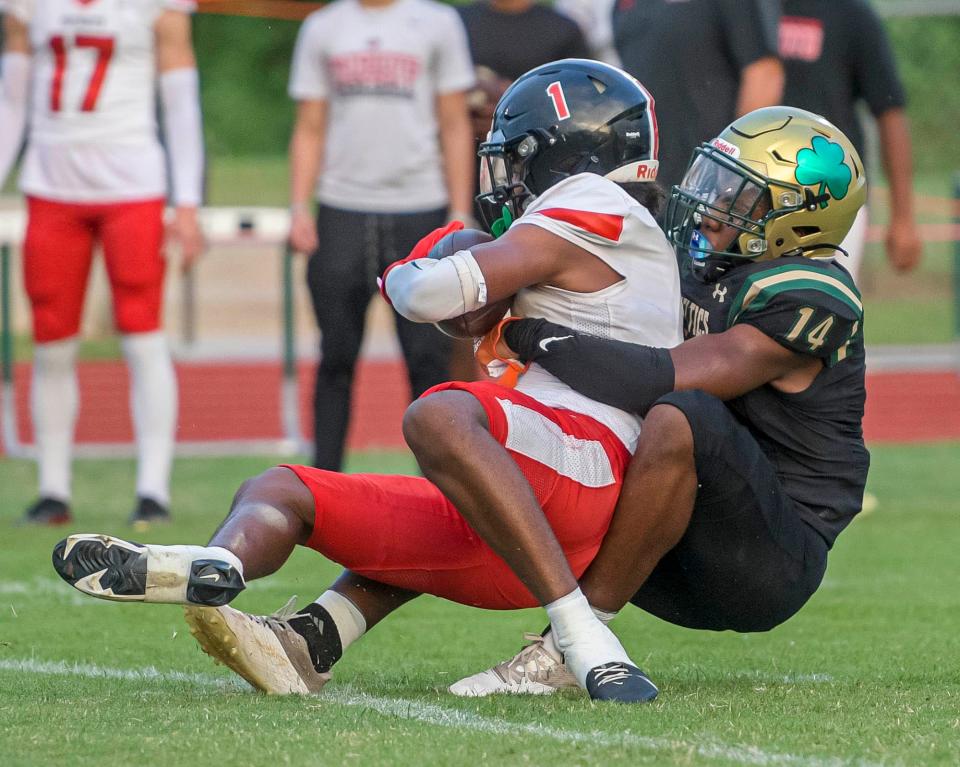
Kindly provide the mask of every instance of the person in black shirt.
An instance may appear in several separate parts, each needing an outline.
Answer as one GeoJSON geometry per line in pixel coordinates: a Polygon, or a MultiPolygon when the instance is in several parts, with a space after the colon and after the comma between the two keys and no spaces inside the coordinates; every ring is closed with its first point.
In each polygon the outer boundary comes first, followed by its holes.
{"type": "MultiPolygon", "coordinates": [[[[912,183],[912,165],[910,133],[904,109],[906,100],[888,37],[876,12],[865,0],[784,0],[779,35],[779,49],[786,75],[783,103],[822,114],[847,134],[859,152],[864,156],[864,136],[856,108],[863,101],[877,122],[881,157],[890,188],[890,221],[887,229],[886,250],[888,261],[898,271],[910,271],[922,258],[922,242],[915,222],[912,183]]],[[[866,242],[867,210],[865,206],[843,246],[851,255],[845,265],[856,278],[866,242]]]]}
{"type": "Polygon", "coordinates": [[[654,95],[661,134],[659,182],[668,190],[680,181],[692,150],[702,142],[714,137],[735,118],[757,108],[781,103],[783,71],[777,56],[777,23],[780,3],[773,0],[624,0],[616,4],[613,13],[614,43],[624,69],[642,81],[654,95]]]}
{"type": "MultiPolygon", "coordinates": [[[[498,341],[499,355],[538,364],[587,397],[646,416],[614,517],[600,550],[579,583],[595,612],[610,618],[628,602],[676,625],[705,630],[766,631],[793,616],[821,584],[829,548],[860,509],[869,462],[861,427],[865,397],[862,300],[849,274],[831,259],[867,196],[863,166],[853,144],[834,126],[816,115],[790,107],[769,107],[737,119],[719,137],[697,149],[681,185],[673,189],[665,228],[680,257],[685,342],[670,351],[599,338],[542,320],[508,320],[487,343],[498,341]]],[[[547,692],[570,685],[548,632],[509,661],[453,684],[451,692],[472,696],[501,692],[547,692]]]]}
{"type": "MultiPolygon", "coordinates": [[[[550,8],[530,0],[479,0],[458,8],[467,34],[471,55],[476,69],[477,85],[467,96],[474,132],[475,149],[487,137],[496,104],[509,85],[524,73],[544,63],[569,58],[590,58],[590,52],[580,29],[574,21],[550,8]]],[[[475,380],[479,371],[473,356],[472,343],[454,340],[449,368],[453,380],[475,380]]],[[[478,178],[475,194],[480,191],[478,178]]]]}

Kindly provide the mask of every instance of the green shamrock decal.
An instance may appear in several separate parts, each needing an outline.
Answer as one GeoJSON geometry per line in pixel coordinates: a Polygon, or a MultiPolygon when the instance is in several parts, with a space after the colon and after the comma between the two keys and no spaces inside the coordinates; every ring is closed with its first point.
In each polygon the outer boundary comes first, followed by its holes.
{"type": "Polygon", "coordinates": [[[509,229],[513,222],[513,216],[508,206],[504,205],[501,212],[501,216],[492,223],[491,228],[491,233],[496,239],[509,229]]]}
{"type": "MultiPolygon", "coordinates": [[[[797,155],[797,167],[794,174],[799,184],[811,186],[819,184],[818,196],[822,196],[826,189],[834,199],[843,199],[847,194],[852,178],[852,172],[845,163],[844,150],[840,145],[820,136],[815,136],[812,141],[812,148],[802,148],[797,155]]],[[[820,204],[821,209],[828,207],[824,199],[820,204]]]]}

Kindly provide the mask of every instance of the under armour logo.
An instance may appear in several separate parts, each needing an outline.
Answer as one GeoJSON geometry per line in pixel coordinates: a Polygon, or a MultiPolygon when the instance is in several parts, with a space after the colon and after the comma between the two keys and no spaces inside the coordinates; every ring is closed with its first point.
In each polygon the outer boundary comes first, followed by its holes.
{"type": "Polygon", "coordinates": [[[724,302],[726,293],[727,293],[728,289],[727,287],[721,287],[718,283],[715,288],[712,294],[712,297],[722,303],[724,302]]]}

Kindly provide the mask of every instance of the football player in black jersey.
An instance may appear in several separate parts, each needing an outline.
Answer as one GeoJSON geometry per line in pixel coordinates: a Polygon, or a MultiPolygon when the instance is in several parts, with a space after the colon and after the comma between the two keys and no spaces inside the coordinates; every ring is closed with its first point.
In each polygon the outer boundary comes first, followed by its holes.
{"type": "MultiPolygon", "coordinates": [[[[499,353],[540,364],[575,389],[599,401],[646,416],[611,527],[599,553],[579,583],[594,609],[612,615],[629,602],[667,621],[690,628],[747,632],[769,630],[794,615],[819,587],[834,540],[860,509],[869,462],[861,427],[864,404],[863,306],[855,283],[835,257],[866,195],[864,168],[852,144],[837,128],[814,114],[793,108],[770,106],[737,119],[717,138],[697,149],[682,183],[672,191],[665,227],[681,262],[686,341],[671,351],[600,339],[542,320],[505,321],[499,353]]],[[[453,693],[471,695],[567,687],[549,632],[511,660],[452,685],[453,693]]]]}

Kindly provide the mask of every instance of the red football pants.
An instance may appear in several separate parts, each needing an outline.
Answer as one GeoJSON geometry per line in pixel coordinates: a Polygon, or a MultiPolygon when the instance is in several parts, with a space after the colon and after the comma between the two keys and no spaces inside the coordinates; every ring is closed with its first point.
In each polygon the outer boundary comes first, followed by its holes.
{"type": "Polygon", "coordinates": [[[160,327],[162,292],[165,264],[162,250],[164,234],[163,218],[164,204],[163,199],[105,204],[75,204],[28,197],[28,224],[24,249],[24,266],[26,290],[32,304],[34,337],[37,342],[56,341],[76,335],[79,331],[84,299],[95,244],[98,240],[102,246],[113,299],[115,324],[121,333],[140,333],[154,331],[160,327]]]}
{"type": "MultiPolygon", "coordinates": [[[[315,526],[307,545],[354,572],[387,584],[441,597],[463,604],[491,609],[512,609],[537,606],[538,602],[499,556],[488,547],[433,484],[421,477],[360,474],[349,475],[301,466],[289,466],[312,493],[315,504],[315,526]]],[[[551,409],[525,395],[490,382],[442,384],[423,395],[442,389],[466,390],[476,396],[487,412],[491,433],[508,450],[528,480],[577,578],[594,558],[608,529],[630,453],[609,428],[588,417],[571,411],[551,409]]]]}

